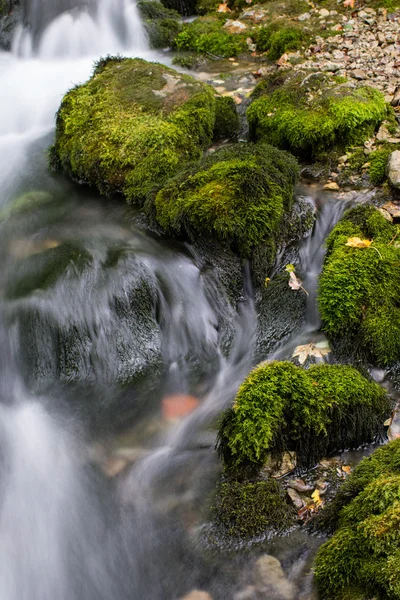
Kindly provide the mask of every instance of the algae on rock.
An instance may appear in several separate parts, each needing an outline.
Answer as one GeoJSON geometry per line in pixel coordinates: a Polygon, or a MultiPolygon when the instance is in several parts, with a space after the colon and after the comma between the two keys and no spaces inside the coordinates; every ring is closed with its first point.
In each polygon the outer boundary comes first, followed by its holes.
{"type": "Polygon", "coordinates": [[[399,534],[400,512],[400,440],[396,440],[378,449],[368,458],[363,459],[339,490],[335,498],[321,513],[320,526],[328,526],[329,530],[336,529],[336,533],[320,549],[316,557],[315,570],[316,580],[323,597],[329,600],[346,600],[353,597],[395,600],[400,598],[400,539],[399,534]]]}
{"type": "Polygon", "coordinates": [[[289,74],[273,76],[260,82],[252,93],[253,100],[247,111],[251,138],[255,140],[260,139],[303,156],[320,157],[333,148],[344,149],[348,146],[363,142],[373,134],[387,114],[388,108],[382,93],[368,86],[357,87],[352,83],[338,83],[336,79],[320,73],[314,73],[306,77],[301,73],[290,72],[289,74]]]}
{"type": "Polygon", "coordinates": [[[215,95],[212,88],[174,70],[157,63],[150,63],[140,59],[123,59],[116,56],[99,60],[92,77],[87,83],[75,87],[65,95],[57,114],[55,144],[50,151],[50,162],[53,168],[64,171],[75,180],[95,186],[103,194],[123,193],[129,202],[143,203],[155,185],[159,185],[177,172],[187,162],[200,159],[203,150],[212,142],[215,120],[215,95]]]}
{"type": "Polygon", "coordinates": [[[273,362],[261,363],[247,377],[239,388],[233,407],[226,411],[221,420],[218,437],[218,450],[227,466],[234,469],[259,468],[266,462],[269,454],[280,456],[286,451],[295,451],[297,458],[297,467],[311,467],[321,458],[331,452],[350,447],[357,447],[364,442],[371,442],[382,428],[382,424],[390,410],[388,394],[377,384],[364,378],[357,370],[349,366],[320,364],[312,366],[306,371],[289,362],[273,362]]]}
{"type": "Polygon", "coordinates": [[[326,241],[327,253],[320,280],[318,301],[324,330],[335,339],[345,338],[350,346],[362,348],[363,354],[369,356],[371,360],[381,365],[390,365],[400,358],[400,249],[396,240],[399,230],[398,226],[390,224],[375,207],[369,206],[360,206],[347,212],[331,233],[326,241]],[[365,239],[374,243],[361,247],[354,247],[347,245],[350,238],[365,239]]]}

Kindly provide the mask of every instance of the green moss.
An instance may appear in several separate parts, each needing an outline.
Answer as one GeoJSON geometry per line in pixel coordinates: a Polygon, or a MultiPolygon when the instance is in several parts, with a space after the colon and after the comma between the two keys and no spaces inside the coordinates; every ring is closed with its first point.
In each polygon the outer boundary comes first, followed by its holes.
{"type": "Polygon", "coordinates": [[[239,118],[233,98],[226,96],[216,97],[216,114],[214,132],[214,140],[230,139],[232,140],[237,139],[240,125],[239,118]]]}
{"type": "Polygon", "coordinates": [[[298,50],[305,41],[307,37],[302,28],[294,24],[287,24],[287,22],[277,21],[260,28],[254,33],[254,39],[258,51],[264,52],[268,52],[268,57],[272,60],[278,60],[285,52],[298,50]]]}
{"type": "Polygon", "coordinates": [[[199,159],[203,149],[209,145],[212,139],[215,119],[215,100],[212,88],[157,63],[149,63],[140,59],[123,59],[119,57],[109,57],[98,62],[93,76],[87,83],[74,88],[65,95],[57,115],[55,144],[51,152],[51,166],[67,173],[75,180],[84,182],[97,187],[102,194],[123,193],[130,202],[143,202],[155,184],[160,184],[176,172],[187,162],[199,159]]]}
{"type": "Polygon", "coordinates": [[[151,47],[156,49],[160,48],[164,48],[172,46],[174,40],[182,28],[180,16],[176,11],[165,8],[160,2],[151,0],[140,0],[138,3],[138,8],[141,15],[143,24],[147,33],[151,47]]]}
{"type": "Polygon", "coordinates": [[[198,0],[197,3],[196,8],[196,12],[200,15],[214,14],[217,10],[219,4],[219,0],[198,0]]]}
{"type": "Polygon", "coordinates": [[[172,64],[176,65],[189,70],[194,69],[206,63],[206,59],[196,54],[189,52],[180,53],[175,55],[172,60],[172,64]]]}
{"type": "Polygon", "coordinates": [[[390,408],[386,392],[375,383],[367,380],[355,368],[338,365],[315,365],[306,371],[288,362],[261,363],[252,371],[239,388],[234,405],[223,417],[219,431],[218,449],[226,464],[235,466],[262,465],[270,454],[280,454],[286,451],[296,451],[298,466],[312,466],[321,457],[339,449],[358,446],[363,442],[373,440],[390,408]]]}
{"type": "Polygon", "coordinates": [[[250,539],[272,529],[276,532],[281,532],[293,525],[295,514],[293,508],[288,505],[285,498],[285,494],[280,485],[274,480],[267,481],[241,482],[229,479],[222,482],[217,489],[216,499],[213,511],[216,522],[224,528],[229,535],[239,538],[250,539]]]}
{"type": "Polygon", "coordinates": [[[328,237],[326,244],[328,251],[319,283],[319,306],[326,333],[333,335],[350,335],[353,331],[360,339],[361,344],[369,350],[372,359],[383,365],[389,364],[397,360],[400,352],[400,249],[392,241],[398,231],[397,227],[390,224],[373,206],[363,206],[349,211],[328,237]],[[350,237],[357,237],[374,241],[371,247],[357,248],[345,246],[350,237]]]}
{"type": "Polygon", "coordinates": [[[247,46],[246,41],[247,35],[243,34],[232,34],[223,28],[224,20],[217,16],[207,16],[198,18],[191,22],[186,24],[181,32],[176,36],[174,44],[178,50],[194,50],[200,53],[209,54],[223,58],[227,58],[235,56],[247,50],[247,46]]]}
{"type": "Polygon", "coordinates": [[[238,144],[220,150],[208,156],[197,165],[184,171],[158,192],[155,201],[156,217],[161,226],[176,233],[185,232],[196,236],[200,235],[214,237],[232,244],[243,255],[247,257],[256,246],[276,236],[285,210],[292,204],[294,184],[298,175],[298,168],[295,159],[289,155],[267,145],[238,144]]]}
{"type": "Polygon", "coordinates": [[[386,169],[389,157],[392,151],[389,147],[385,147],[374,151],[370,154],[368,159],[370,163],[369,172],[370,177],[371,181],[374,185],[380,185],[385,182],[386,178],[386,169]]]}
{"type": "Polygon", "coordinates": [[[315,569],[317,583],[324,598],[344,600],[350,596],[351,590],[358,589],[366,598],[393,599],[400,599],[400,571],[399,567],[400,547],[400,439],[374,452],[370,458],[364,459],[345,482],[330,506],[326,510],[331,520],[338,529],[334,536],[322,546],[317,555],[315,569]]]}
{"type": "Polygon", "coordinates": [[[348,84],[337,85],[333,77],[316,75],[305,82],[304,74],[288,74],[282,84],[278,88],[276,79],[262,82],[253,91],[253,101],[248,109],[247,114],[252,139],[264,139],[272,144],[302,155],[311,156],[322,156],[329,148],[342,148],[359,143],[370,137],[387,114],[387,107],[383,95],[377,90],[367,87],[354,88],[348,84]]]}

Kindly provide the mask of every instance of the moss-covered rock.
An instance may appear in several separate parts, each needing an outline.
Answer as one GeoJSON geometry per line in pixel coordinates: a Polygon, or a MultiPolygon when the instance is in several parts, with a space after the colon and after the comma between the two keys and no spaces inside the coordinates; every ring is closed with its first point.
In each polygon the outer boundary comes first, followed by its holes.
{"type": "Polygon", "coordinates": [[[215,140],[222,140],[226,139],[235,140],[238,136],[240,125],[239,118],[233,98],[226,96],[219,97],[216,97],[216,115],[214,131],[214,136],[215,140]]]}
{"type": "Polygon", "coordinates": [[[351,83],[337,84],[336,78],[317,73],[305,78],[303,73],[291,73],[287,75],[278,75],[260,82],[253,92],[253,100],[247,112],[251,138],[257,140],[262,139],[272,144],[291,151],[296,154],[318,157],[335,147],[342,148],[362,142],[372,135],[386,115],[388,110],[383,94],[368,86],[358,87],[351,83]]]}
{"type": "Polygon", "coordinates": [[[384,420],[390,409],[390,403],[386,392],[377,384],[366,379],[353,367],[337,365],[316,365],[304,370],[288,362],[275,362],[259,364],[243,382],[238,391],[233,407],[224,414],[219,431],[218,449],[228,466],[239,467],[252,466],[256,468],[265,463],[269,454],[281,454],[285,451],[296,451],[298,466],[310,467],[323,456],[340,449],[359,446],[363,442],[372,441],[381,428],[384,420]]]}
{"type": "Polygon", "coordinates": [[[220,150],[206,157],[198,164],[189,168],[167,183],[158,193],[155,200],[156,219],[166,229],[177,233],[184,232],[195,237],[199,235],[212,237],[232,244],[242,256],[249,256],[254,248],[258,245],[275,239],[284,213],[292,205],[294,185],[298,175],[298,168],[295,159],[289,155],[267,145],[238,144],[220,150]]]}
{"type": "Polygon", "coordinates": [[[212,88],[193,79],[157,63],[149,63],[140,59],[124,59],[111,57],[99,61],[92,77],[88,82],[72,89],[66,94],[58,111],[55,142],[50,152],[51,166],[68,174],[75,180],[96,186],[102,194],[123,193],[129,202],[142,203],[155,184],[160,184],[180,169],[187,162],[199,159],[203,149],[209,145],[212,139],[215,120],[215,100],[212,88]]]}
{"type": "Polygon", "coordinates": [[[182,27],[180,16],[176,11],[165,8],[160,2],[153,0],[140,0],[138,3],[138,8],[142,17],[142,21],[148,36],[151,48],[159,49],[172,46],[175,37],[181,31],[182,27]]]}
{"type": "Polygon", "coordinates": [[[191,22],[186,24],[183,29],[176,37],[174,43],[175,47],[179,50],[193,50],[197,52],[224,58],[234,57],[243,52],[247,51],[246,33],[230,33],[224,26],[225,18],[220,16],[207,16],[200,17],[191,22]]]}
{"type": "Polygon", "coordinates": [[[391,147],[385,146],[370,153],[368,160],[370,164],[369,169],[369,174],[371,182],[375,185],[380,185],[384,183],[387,178],[386,171],[389,157],[392,151],[391,147]]]}
{"type": "MultiPolygon", "coordinates": [[[[396,599],[400,598],[400,572],[399,568],[400,552],[399,532],[400,512],[400,440],[397,440],[374,452],[371,457],[363,460],[342,486],[333,502],[326,509],[325,523],[337,529],[333,537],[321,547],[317,555],[315,569],[317,583],[324,598],[342,600],[352,597],[351,591],[358,590],[362,598],[396,599]]],[[[322,524],[324,521],[324,513],[322,513],[322,524]]]]}
{"type": "Polygon", "coordinates": [[[256,30],[254,34],[254,39],[258,51],[263,52],[268,52],[268,57],[272,60],[278,60],[285,52],[297,50],[304,44],[309,37],[302,27],[295,23],[289,23],[285,20],[280,20],[271,23],[256,30]]]}
{"type": "Polygon", "coordinates": [[[294,524],[295,513],[293,509],[286,501],[284,492],[280,485],[274,480],[264,481],[250,481],[243,482],[228,478],[221,481],[217,488],[216,496],[213,511],[215,520],[229,536],[236,538],[250,539],[272,531],[278,533],[288,529],[294,524]]]}
{"type": "Polygon", "coordinates": [[[398,226],[390,224],[376,208],[369,206],[361,206],[347,212],[344,217],[333,230],[326,241],[327,253],[319,285],[319,306],[325,331],[334,338],[343,336],[349,340],[349,344],[362,348],[364,353],[373,361],[383,365],[391,364],[400,358],[400,249],[395,240],[399,230],[398,226]],[[354,237],[374,242],[368,246],[354,247],[346,245],[349,239],[354,237]]]}

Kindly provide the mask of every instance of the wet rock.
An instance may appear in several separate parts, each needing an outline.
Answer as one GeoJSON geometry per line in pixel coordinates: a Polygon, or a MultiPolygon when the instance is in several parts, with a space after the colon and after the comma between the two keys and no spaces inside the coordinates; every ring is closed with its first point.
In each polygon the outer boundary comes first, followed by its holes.
{"type": "Polygon", "coordinates": [[[314,489],[312,485],[307,484],[301,479],[295,479],[297,480],[292,480],[288,482],[288,486],[298,492],[305,493],[312,491],[314,489]]]}
{"type": "Polygon", "coordinates": [[[10,50],[15,30],[18,24],[22,22],[23,15],[22,14],[22,7],[18,0],[4,0],[2,4],[0,1],[0,49],[6,50],[10,50]]]}
{"type": "Polygon", "coordinates": [[[323,187],[324,190],[331,191],[337,191],[340,189],[338,184],[335,182],[327,182],[323,187]]]}
{"type": "Polygon", "coordinates": [[[298,510],[302,509],[305,505],[305,503],[297,491],[289,487],[287,490],[287,493],[290,500],[294,507],[298,510]]]}
{"type": "Polygon", "coordinates": [[[296,588],[292,583],[288,581],[284,573],[280,561],[274,557],[269,555],[263,555],[257,560],[255,578],[256,583],[264,592],[269,594],[269,600],[294,600],[296,593],[296,588]]]}
{"type": "Polygon", "coordinates": [[[388,161],[387,172],[389,183],[395,188],[400,189],[400,151],[396,150],[390,156],[388,161]]]}
{"type": "Polygon", "coordinates": [[[228,32],[233,34],[236,33],[240,33],[244,32],[247,28],[247,25],[238,20],[234,21],[228,19],[222,28],[227,29],[228,32]]]}
{"type": "Polygon", "coordinates": [[[263,595],[258,589],[258,588],[253,585],[250,585],[245,588],[237,593],[234,597],[234,600],[263,600],[263,595]]]}

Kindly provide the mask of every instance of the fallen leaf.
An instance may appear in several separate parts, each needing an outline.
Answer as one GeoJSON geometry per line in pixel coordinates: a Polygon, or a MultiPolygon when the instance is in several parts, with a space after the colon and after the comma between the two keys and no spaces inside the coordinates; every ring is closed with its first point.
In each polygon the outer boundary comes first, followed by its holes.
{"type": "Polygon", "coordinates": [[[346,474],[350,474],[352,470],[351,468],[352,467],[348,465],[344,465],[343,467],[342,465],[342,471],[346,473],[346,474]]]}
{"type": "Polygon", "coordinates": [[[222,13],[230,13],[231,11],[232,10],[228,7],[227,3],[223,3],[218,6],[217,12],[222,13]]]}
{"type": "Polygon", "coordinates": [[[315,490],[311,496],[317,508],[318,507],[323,505],[323,501],[320,496],[320,492],[317,490],[315,490]]]}
{"type": "Polygon", "coordinates": [[[268,277],[267,277],[264,282],[264,286],[267,287],[268,287],[268,286],[270,282],[270,278],[268,277]]]}
{"type": "Polygon", "coordinates": [[[300,365],[304,364],[308,357],[312,356],[318,358],[323,358],[332,351],[327,342],[320,342],[318,347],[318,344],[311,343],[304,345],[297,346],[292,356],[293,358],[298,357],[300,365]]]}
{"type": "Polygon", "coordinates": [[[353,9],[355,6],[355,0],[344,0],[343,5],[343,6],[347,8],[348,7],[353,9]]]}
{"type": "Polygon", "coordinates": [[[287,266],[286,264],[285,271],[290,273],[291,272],[295,272],[295,266],[292,264],[288,264],[287,266]]]}
{"type": "Polygon", "coordinates": [[[357,238],[359,237],[354,237],[352,238],[348,238],[347,242],[345,245],[350,247],[361,248],[367,248],[372,245],[372,240],[357,238]]]}
{"type": "Polygon", "coordinates": [[[298,278],[293,271],[290,272],[289,283],[289,287],[294,290],[298,290],[302,288],[302,281],[298,279],[298,278]]]}
{"type": "Polygon", "coordinates": [[[383,427],[389,427],[391,425],[392,421],[392,416],[390,417],[385,421],[383,425],[385,426],[383,427]]]}

